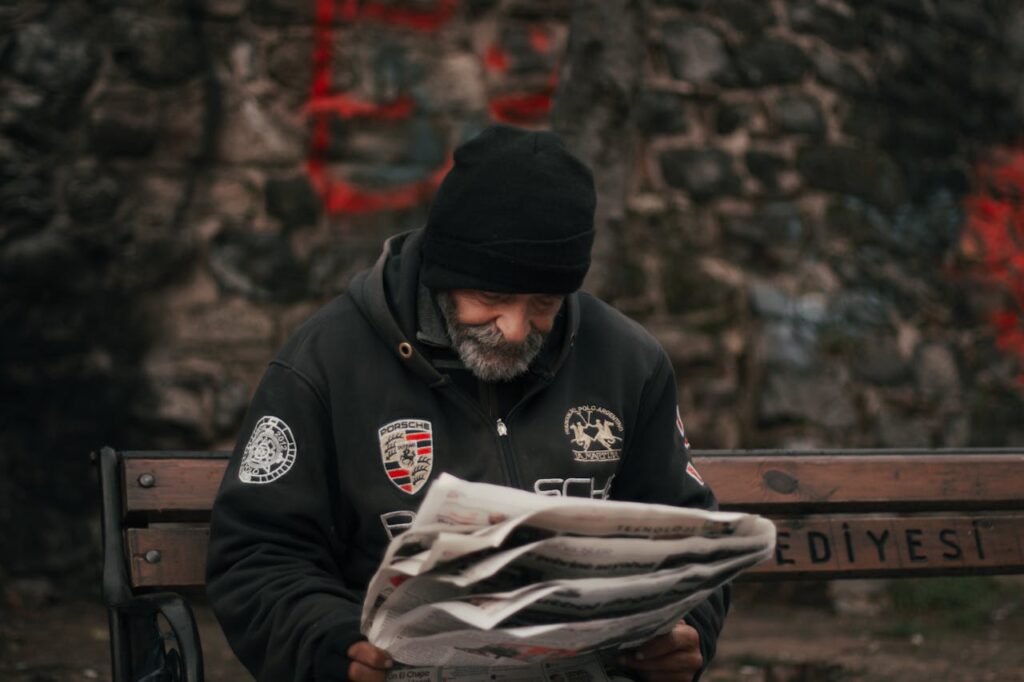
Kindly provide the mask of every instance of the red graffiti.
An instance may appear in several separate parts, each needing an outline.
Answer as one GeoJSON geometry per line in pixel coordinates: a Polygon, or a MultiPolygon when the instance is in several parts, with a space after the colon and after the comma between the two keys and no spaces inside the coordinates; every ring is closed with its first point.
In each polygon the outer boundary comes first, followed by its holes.
{"type": "MultiPolygon", "coordinates": [[[[453,18],[458,7],[458,0],[437,0],[428,8],[405,6],[380,0],[316,0],[312,85],[305,113],[311,121],[311,140],[307,171],[329,214],[357,214],[405,209],[426,201],[433,195],[451,164],[450,158],[441,168],[433,169],[424,179],[385,189],[364,188],[332,175],[327,160],[331,139],[331,120],[365,120],[384,122],[406,121],[416,113],[416,103],[410,95],[403,94],[387,102],[368,102],[347,92],[331,92],[332,47],[335,23],[378,22],[405,29],[428,33],[435,31],[453,18]]],[[[491,99],[489,106],[491,117],[496,121],[526,125],[542,122],[550,113],[557,80],[557,69],[548,76],[546,85],[538,90],[508,93],[491,99]]],[[[484,65],[491,73],[502,75],[509,70],[511,57],[501,46],[493,45],[482,57],[484,65]]],[[[530,48],[537,53],[548,53],[553,49],[551,36],[541,27],[533,27],[528,35],[530,48]]]]}
{"type": "Polygon", "coordinates": [[[398,120],[407,118],[412,114],[415,105],[411,97],[404,95],[389,103],[384,105],[362,102],[346,94],[332,95],[311,100],[305,112],[311,115],[327,114],[332,113],[342,118],[368,117],[380,120],[398,120]]]}
{"type": "Polygon", "coordinates": [[[507,71],[509,66],[509,58],[506,52],[500,46],[492,45],[488,49],[485,55],[484,62],[486,67],[493,72],[503,73],[507,71]]]}
{"type": "Polygon", "coordinates": [[[424,180],[400,186],[394,189],[377,191],[362,189],[342,181],[334,180],[326,186],[324,196],[325,208],[330,213],[345,213],[356,214],[383,211],[395,211],[412,207],[430,198],[434,193],[452,165],[450,161],[424,180]]]}
{"type": "Polygon", "coordinates": [[[551,38],[547,31],[537,25],[530,29],[529,37],[531,46],[535,52],[542,54],[547,53],[551,48],[551,38]]]}
{"type": "MultiPolygon", "coordinates": [[[[414,113],[415,103],[409,95],[402,95],[390,102],[382,103],[365,102],[346,93],[330,93],[331,50],[333,34],[332,26],[337,0],[317,0],[314,40],[314,71],[310,99],[305,111],[312,121],[311,151],[306,167],[311,181],[323,200],[326,211],[332,214],[342,213],[355,214],[409,208],[432,196],[448,168],[448,164],[430,174],[428,178],[385,190],[366,189],[330,175],[327,168],[326,157],[330,142],[330,121],[332,116],[344,119],[365,118],[383,121],[404,120],[414,113]]],[[[423,31],[432,31],[451,18],[457,0],[441,0],[432,12],[369,3],[361,6],[357,0],[344,0],[340,13],[342,20],[349,21],[364,19],[375,20],[423,31]]]]}
{"type": "Polygon", "coordinates": [[[1019,359],[1022,368],[1017,380],[1024,386],[1024,147],[996,149],[990,159],[978,165],[975,171],[977,190],[966,198],[967,224],[961,239],[961,252],[974,263],[984,280],[1006,294],[1006,302],[990,315],[989,321],[995,330],[997,349],[1019,359]]]}
{"type": "Polygon", "coordinates": [[[550,114],[553,98],[553,89],[537,93],[520,94],[497,97],[491,100],[490,105],[491,116],[496,121],[507,123],[532,123],[544,118],[550,114]]]}
{"type": "Polygon", "coordinates": [[[374,21],[394,26],[428,33],[435,31],[453,18],[458,5],[458,0],[438,0],[432,9],[419,9],[397,6],[383,2],[367,2],[362,4],[357,0],[345,0],[342,16],[344,20],[350,22],[362,20],[374,21]]]}
{"type": "Polygon", "coordinates": [[[546,84],[543,88],[535,92],[507,95],[493,98],[490,103],[490,111],[493,119],[500,122],[516,124],[528,124],[535,123],[547,117],[551,112],[554,95],[558,82],[557,68],[548,75],[546,84]]]}

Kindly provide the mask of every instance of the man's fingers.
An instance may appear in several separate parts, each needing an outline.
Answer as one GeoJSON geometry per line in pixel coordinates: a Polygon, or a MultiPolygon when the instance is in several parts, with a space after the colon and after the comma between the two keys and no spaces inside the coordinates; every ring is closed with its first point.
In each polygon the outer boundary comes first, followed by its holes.
{"type": "Polygon", "coordinates": [[[353,662],[350,666],[350,670],[354,664],[359,664],[369,669],[384,671],[392,667],[393,663],[391,657],[387,652],[364,641],[360,641],[351,645],[347,651],[347,655],[353,662]]]}
{"type": "Polygon", "coordinates": [[[663,680],[684,681],[689,682],[702,665],[703,661],[699,646],[699,632],[681,621],[667,634],[654,638],[632,651],[624,653],[620,660],[621,664],[639,673],[640,678],[648,682],[659,682],[663,680]]]}
{"type": "MultiPolygon", "coordinates": [[[[677,652],[653,659],[636,659],[632,657],[626,657],[619,662],[624,665],[634,670],[649,673],[675,673],[678,680],[678,673],[685,672],[692,676],[701,668],[703,661],[700,651],[694,652],[677,652]]],[[[645,679],[651,679],[648,675],[645,679]]]]}
{"type": "Polygon", "coordinates": [[[652,639],[635,649],[631,657],[639,661],[657,659],[678,652],[691,652],[696,651],[699,655],[699,634],[696,629],[684,622],[678,622],[670,632],[652,639]]]}
{"type": "Polygon", "coordinates": [[[348,678],[353,682],[384,682],[387,674],[385,670],[371,667],[357,661],[353,661],[349,666],[348,673],[348,678]]]}

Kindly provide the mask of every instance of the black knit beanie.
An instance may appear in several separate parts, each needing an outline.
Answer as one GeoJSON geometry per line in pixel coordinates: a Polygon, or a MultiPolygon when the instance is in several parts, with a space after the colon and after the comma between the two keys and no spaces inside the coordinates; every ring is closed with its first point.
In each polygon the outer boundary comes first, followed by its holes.
{"type": "Polygon", "coordinates": [[[491,126],[455,150],[453,166],[435,196],[425,229],[421,282],[433,289],[473,289],[509,293],[570,293],[579,288],[590,265],[590,253],[594,235],[593,219],[596,199],[593,178],[588,168],[568,152],[561,138],[550,132],[528,131],[504,125],[491,126]]]}

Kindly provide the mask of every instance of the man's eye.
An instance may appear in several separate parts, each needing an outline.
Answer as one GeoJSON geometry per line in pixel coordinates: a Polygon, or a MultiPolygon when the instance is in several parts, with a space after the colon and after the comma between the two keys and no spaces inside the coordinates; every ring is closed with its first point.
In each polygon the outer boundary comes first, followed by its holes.
{"type": "Polygon", "coordinates": [[[560,306],[562,301],[562,296],[546,296],[539,298],[535,301],[538,307],[546,310],[560,306]]]}
{"type": "Polygon", "coordinates": [[[493,292],[480,291],[477,297],[483,302],[487,304],[497,304],[502,302],[508,297],[504,294],[493,292]]]}

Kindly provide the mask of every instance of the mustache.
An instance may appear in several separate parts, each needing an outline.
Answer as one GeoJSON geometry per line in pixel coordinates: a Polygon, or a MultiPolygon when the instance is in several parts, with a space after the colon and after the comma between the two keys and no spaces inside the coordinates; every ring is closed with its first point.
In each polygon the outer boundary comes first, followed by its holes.
{"type": "Polygon", "coordinates": [[[506,339],[496,325],[492,323],[477,325],[467,325],[459,323],[461,335],[470,338],[491,352],[502,356],[513,357],[519,357],[522,353],[524,348],[532,348],[540,345],[543,341],[544,335],[536,329],[531,330],[525,340],[520,343],[511,342],[506,339]]]}

